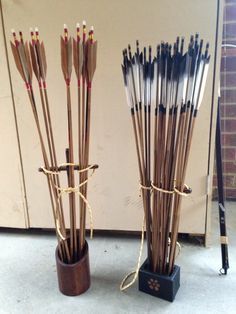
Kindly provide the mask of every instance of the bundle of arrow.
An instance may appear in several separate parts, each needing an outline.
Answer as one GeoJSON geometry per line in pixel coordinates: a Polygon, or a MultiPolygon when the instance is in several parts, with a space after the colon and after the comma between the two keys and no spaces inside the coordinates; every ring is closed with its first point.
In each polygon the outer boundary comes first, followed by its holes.
{"type": "Polygon", "coordinates": [[[90,29],[88,38],[86,38],[86,23],[83,21],[82,39],[80,36],[80,29],[79,24],[75,25],[77,34],[75,40],[68,36],[67,26],[64,24],[64,35],[61,39],[61,65],[66,85],[67,101],[68,135],[68,149],[66,149],[67,163],[59,167],[57,159],[55,145],[53,128],[51,120],[50,108],[47,91],[46,75],[47,71],[47,65],[44,44],[39,38],[39,33],[38,29],[30,30],[31,40],[29,44],[23,40],[22,32],[19,32],[19,40],[14,30],[12,31],[14,40],[11,44],[12,51],[17,68],[24,82],[31,105],[39,137],[44,163],[43,171],[47,175],[47,179],[58,241],[59,254],[62,260],[67,263],[72,263],[78,260],[82,256],[85,243],[85,228],[87,187],[88,171],[91,168],[88,163],[89,159],[90,122],[91,108],[91,99],[92,81],[96,66],[96,62],[97,42],[93,39],[94,33],[93,27],[90,29]],[[78,164],[74,163],[73,135],[71,93],[70,89],[72,68],[73,62],[77,78],[78,100],[78,164]],[[65,224],[63,202],[61,198],[61,192],[68,192],[69,197],[70,231],[68,235],[65,224]],[[36,102],[34,95],[34,88],[32,84],[32,72],[34,72],[38,85],[41,103],[41,108],[36,102]],[[75,194],[77,191],[80,196],[80,214],[79,235],[77,234],[76,215],[76,205],[75,194]],[[67,170],[68,174],[68,189],[62,189],[60,185],[59,171],[67,170]],[[75,186],[75,171],[79,171],[79,188],[75,186]],[[40,121],[40,109],[43,114],[43,121],[40,121]]]}
{"type": "Polygon", "coordinates": [[[174,266],[182,197],[188,194],[190,190],[185,184],[185,179],[194,126],[202,100],[209,64],[208,43],[203,53],[203,41],[199,41],[198,35],[191,37],[186,54],[184,51],[184,39],[177,39],[173,47],[167,43],[161,43],[157,48],[153,57],[151,47],[140,52],[138,40],[136,44],[136,52],[132,54],[130,45],[123,52],[123,63],[122,68],[127,99],[128,104],[130,108],[137,152],[144,211],[145,215],[148,258],[152,271],[162,274],[171,274],[174,266]]]}

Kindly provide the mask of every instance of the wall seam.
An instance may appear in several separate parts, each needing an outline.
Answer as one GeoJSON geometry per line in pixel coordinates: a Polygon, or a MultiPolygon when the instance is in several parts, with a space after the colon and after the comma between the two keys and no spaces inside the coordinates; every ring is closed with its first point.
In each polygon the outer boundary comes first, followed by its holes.
{"type": "Polygon", "coordinates": [[[24,171],[23,160],[21,151],[21,147],[19,131],[18,123],[17,118],[15,102],[13,88],[11,73],[10,67],[9,56],[7,47],[7,43],[6,36],[4,19],[3,10],[2,0],[0,0],[0,10],[2,29],[3,38],[4,44],[6,61],[9,80],[10,89],[12,101],[13,113],[14,117],[16,134],[18,146],[18,150],[20,162],[20,171],[22,180],[23,190],[23,203],[24,213],[25,223],[25,227],[28,228],[30,227],[29,215],[28,210],[27,191],[26,187],[24,171]]]}

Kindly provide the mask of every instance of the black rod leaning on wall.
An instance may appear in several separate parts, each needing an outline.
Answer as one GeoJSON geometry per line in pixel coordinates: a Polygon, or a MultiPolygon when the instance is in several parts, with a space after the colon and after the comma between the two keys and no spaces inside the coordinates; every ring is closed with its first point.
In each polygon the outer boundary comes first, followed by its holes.
{"type": "Polygon", "coordinates": [[[222,267],[220,270],[220,274],[222,274],[226,275],[227,273],[227,269],[229,268],[228,249],[228,240],[226,228],[225,208],[224,195],[224,184],[223,177],[222,160],[221,141],[220,108],[220,97],[218,97],[217,121],[216,128],[216,161],[217,179],[218,193],[219,215],[220,235],[222,262],[222,267]]]}

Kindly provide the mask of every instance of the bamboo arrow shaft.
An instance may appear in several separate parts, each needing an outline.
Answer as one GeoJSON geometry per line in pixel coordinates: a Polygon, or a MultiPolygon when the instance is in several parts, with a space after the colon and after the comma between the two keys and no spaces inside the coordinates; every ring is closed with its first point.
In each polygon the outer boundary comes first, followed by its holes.
{"type": "MultiPolygon", "coordinates": [[[[48,160],[44,143],[42,134],[38,118],[38,115],[36,110],[36,106],[33,93],[32,90],[28,90],[28,94],[32,109],[37,129],[39,136],[41,148],[45,165],[46,168],[49,168],[49,164],[48,160]]],[[[56,192],[51,183],[51,176],[47,176],[47,180],[50,194],[51,202],[53,210],[55,224],[56,224],[57,216],[60,221],[60,215],[58,215],[58,210],[57,206],[54,202],[52,197],[52,193],[56,199],[56,192]]],[[[60,240],[58,237],[58,243],[59,253],[62,258],[64,258],[64,255],[60,240]]]]}
{"type": "MultiPolygon", "coordinates": [[[[70,192],[69,196],[70,208],[70,222],[71,226],[70,233],[70,246],[71,254],[76,260],[77,254],[77,243],[76,222],[76,211],[75,194],[70,192]]],[[[68,132],[69,154],[69,161],[70,163],[74,163],[73,139],[72,118],[71,97],[70,88],[67,84],[67,106],[68,128],[68,132]]],[[[69,167],[69,184],[72,189],[75,185],[74,170],[72,167],[69,167]]]]}
{"type": "MultiPolygon", "coordinates": [[[[58,165],[56,153],[54,137],[52,126],[52,125],[49,102],[47,92],[47,90],[45,86],[43,89],[43,92],[45,100],[46,108],[46,112],[48,124],[49,136],[51,144],[52,156],[52,161],[53,159],[52,165],[53,167],[57,167],[58,165]]],[[[61,197],[60,199],[60,204],[62,220],[62,226],[65,231],[65,223],[63,205],[61,197]]],[[[61,186],[60,181],[59,175],[55,175],[57,187],[58,186],[59,188],[61,186]]],[[[66,244],[67,246],[67,243],[66,244]]]]}
{"type": "MultiPolygon", "coordinates": [[[[87,92],[86,110],[85,129],[85,140],[84,161],[84,167],[88,167],[89,155],[90,134],[90,130],[91,110],[91,84],[88,85],[87,92]]],[[[81,250],[84,246],[85,242],[85,234],[86,214],[86,204],[84,203],[82,207],[80,225],[83,226],[80,230],[80,244],[81,250]]],[[[86,183],[83,187],[83,194],[86,199],[87,195],[87,185],[86,183]]],[[[83,180],[87,181],[88,176],[87,172],[85,172],[83,176],[83,180]]]]}

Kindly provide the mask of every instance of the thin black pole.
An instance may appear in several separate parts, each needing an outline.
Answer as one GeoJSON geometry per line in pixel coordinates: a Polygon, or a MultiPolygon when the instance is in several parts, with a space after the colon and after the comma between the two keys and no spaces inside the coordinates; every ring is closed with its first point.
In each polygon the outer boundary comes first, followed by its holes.
{"type": "Polygon", "coordinates": [[[221,243],[221,248],[222,264],[222,268],[220,269],[220,273],[226,275],[227,273],[227,269],[229,268],[228,249],[228,240],[226,228],[226,224],[224,194],[224,185],[223,176],[222,161],[221,138],[220,114],[220,97],[218,97],[217,121],[216,128],[216,157],[217,179],[218,192],[219,214],[220,235],[221,243]]]}

